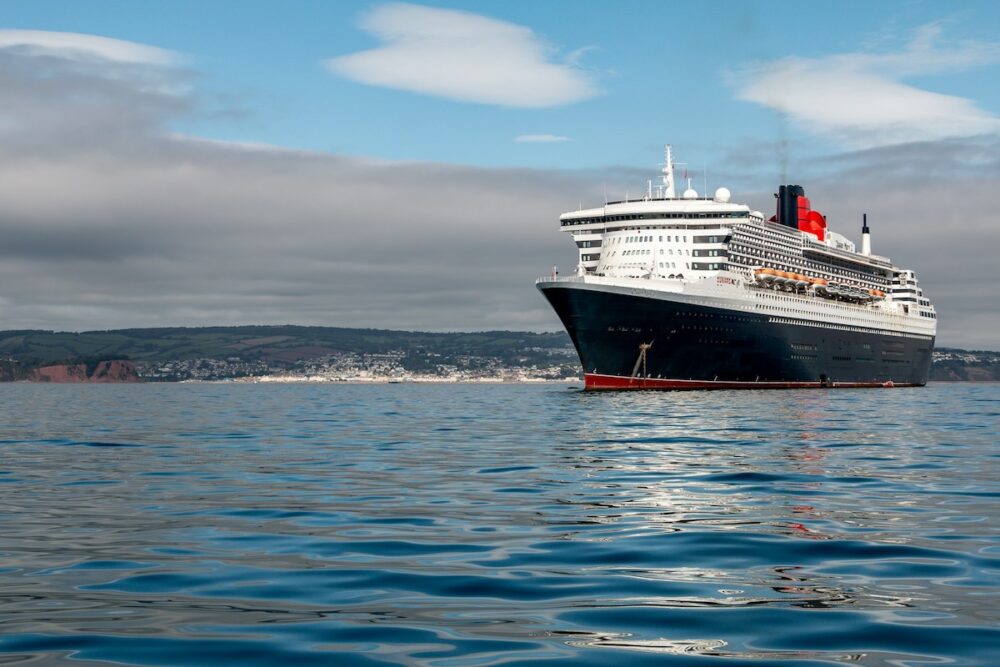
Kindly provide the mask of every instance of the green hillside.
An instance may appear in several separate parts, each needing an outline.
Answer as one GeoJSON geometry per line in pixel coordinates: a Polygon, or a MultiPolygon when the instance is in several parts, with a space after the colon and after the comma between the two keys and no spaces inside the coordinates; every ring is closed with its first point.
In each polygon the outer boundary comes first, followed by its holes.
{"type": "Polygon", "coordinates": [[[466,333],[439,333],[283,325],[191,328],[160,328],[81,332],[77,333],[36,330],[0,331],[0,357],[34,365],[89,359],[126,359],[155,362],[195,359],[234,359],[287,363],[337,353],[371,354],[402,351],[409,357],[424,357],[431,355],[444,357],[469,356],[495,357],[511,363],[522,363],[534,357],[545,358],[548,350],[565,348],[570,344],[566,334],[498,331],[466,333]]]}

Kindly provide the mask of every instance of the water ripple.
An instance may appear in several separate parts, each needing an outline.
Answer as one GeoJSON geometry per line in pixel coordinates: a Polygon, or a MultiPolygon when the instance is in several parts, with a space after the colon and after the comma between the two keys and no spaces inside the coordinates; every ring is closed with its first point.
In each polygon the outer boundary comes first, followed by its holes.
{"type": "Polygon", "coordinates": [[[587,394],[557,386],[322,386],[163,385],[90,387],[10,385],[0,387],[0,490],[0,661],[156,665],[515,665],[726,664],[994,665],[1000,652],[1000,543],[995,439],[1000,391],[997,385],[940,385],[921,390],[757,393],[587,394]]]}

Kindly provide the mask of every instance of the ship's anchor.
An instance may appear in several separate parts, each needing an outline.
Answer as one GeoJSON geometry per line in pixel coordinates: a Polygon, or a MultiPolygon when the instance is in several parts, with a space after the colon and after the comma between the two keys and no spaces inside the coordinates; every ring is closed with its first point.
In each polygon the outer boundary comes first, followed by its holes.
{"type": "Polygon", "coordinates": [[[632,372],[631,379],[633,380],[638,376],[640,365],[642,369],[642,374],[644,377],[648,377],[647,368],[647,351],[652,347],[654,340],[649,343],[641,343],[639,346],[639,354],[632,372]]]}

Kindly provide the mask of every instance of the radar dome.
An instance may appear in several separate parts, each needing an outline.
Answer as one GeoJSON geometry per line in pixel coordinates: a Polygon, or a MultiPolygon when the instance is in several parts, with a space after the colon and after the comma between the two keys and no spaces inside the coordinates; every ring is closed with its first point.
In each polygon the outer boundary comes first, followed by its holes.
{"type": "Polygon", "coordinates": [[[698,196],[697,192],[693,188],[689,188],[684,191],[683,196],[684,199],[696,199],[698,196]]]}
{"type": "Polygon", "coordinates": [[[720,203],[727,203],[730,201],[731,195],[730,191],[724,187],[720,187],[715,191],[714,200],[720,203]]]}

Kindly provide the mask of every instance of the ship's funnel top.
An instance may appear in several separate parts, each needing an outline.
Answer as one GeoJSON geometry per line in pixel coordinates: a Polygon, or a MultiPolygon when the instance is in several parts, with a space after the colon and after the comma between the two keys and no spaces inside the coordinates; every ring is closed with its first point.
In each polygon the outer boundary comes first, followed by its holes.
{"type": "Polygon", "coordinates": [[[788,227],[812,234],[820,241],[824,241],[826,236],[826,217],[817,211],[812,210],[810,201],[805,195],[804,189],[798,185],[781,185],[776,195],[777,203],[777,211],[772,221],[788,227]]]}
{"type": "Polygon", "coordinates": [[[862,254],[869,257],[871,254],[871,248],[870,231],[867,222],[867,214],[863,214],[862,243],[862,254]]]}
{"type": "Polygon", "coordinates": [[[795,229],[799,227],[798,212],[798,197],[805,197],[804,189],[798,185],[780,185],[777,197],[777,210],[776,221],[780,224],[795,229]]]}

